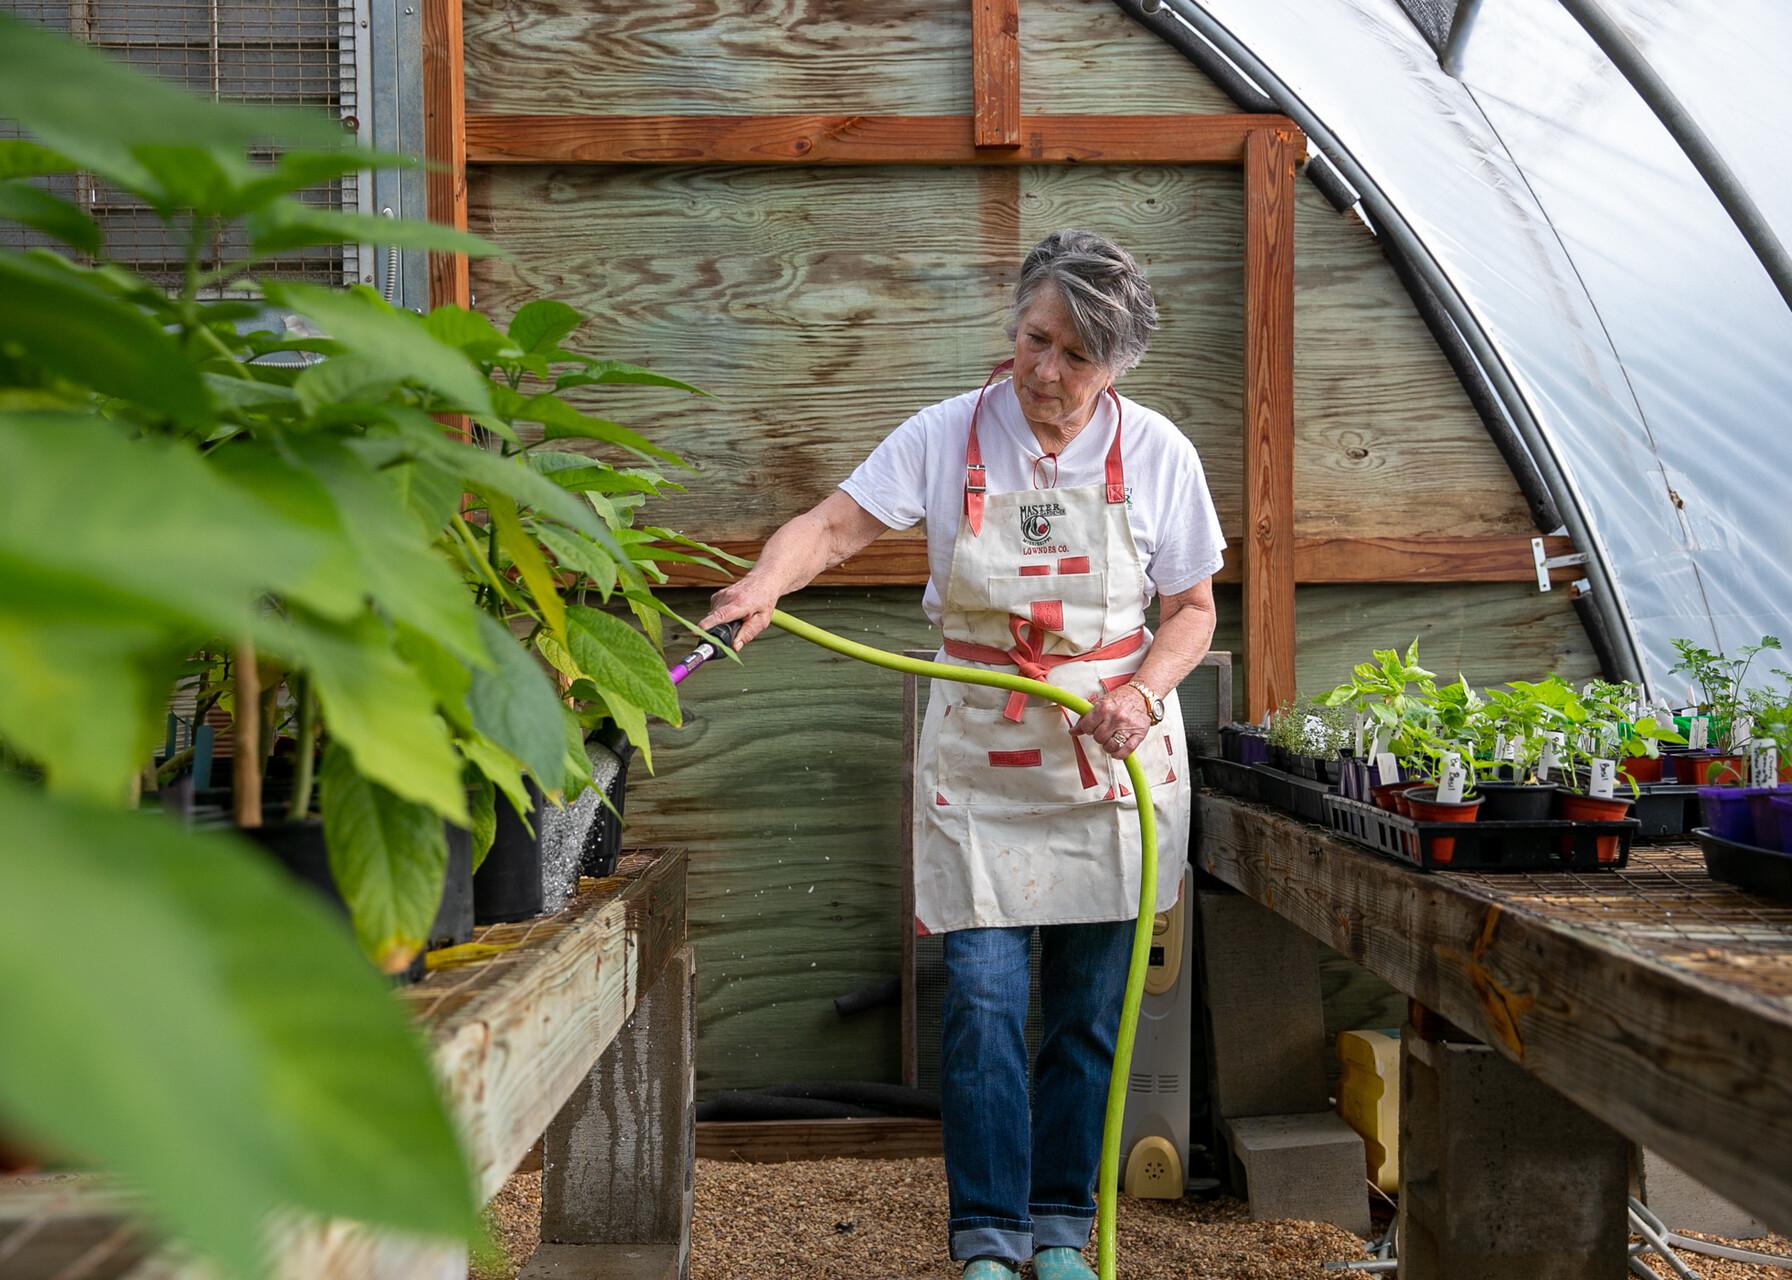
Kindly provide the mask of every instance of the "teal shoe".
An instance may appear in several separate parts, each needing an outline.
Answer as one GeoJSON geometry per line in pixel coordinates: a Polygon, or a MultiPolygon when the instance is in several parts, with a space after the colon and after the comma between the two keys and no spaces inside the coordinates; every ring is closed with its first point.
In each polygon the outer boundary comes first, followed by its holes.
{"type": "Polygon", "coordinates": [[[969,1264],[962,1273],[961,1280],[1017,1280],[1018,1272],[995,1258],[979,1258],[969,1264]]]}
{"type": "Polygon", "coordinates": [[[1088,1266],[1079,1250],[1067,1247],[1053,1247],[1041,1250],[1034,1256],[1033,1264],[1035,1280],[1096,1280],[1094,1271],[1088,1266]]]}

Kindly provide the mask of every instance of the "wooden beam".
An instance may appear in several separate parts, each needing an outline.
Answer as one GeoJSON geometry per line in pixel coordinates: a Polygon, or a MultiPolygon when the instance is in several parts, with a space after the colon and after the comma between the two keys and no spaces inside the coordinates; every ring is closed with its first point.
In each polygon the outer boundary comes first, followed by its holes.
{"type": "Polygon", "coordinates": [[[1294,172],[1299,150],[1291,134],[1260,129],[1248,135],[1245,164],[1244,496],[1246,529],[1243,544],[1243,616],[1245,632],[1246,719],[1254,721],[1295,694],[1293,362],[1294,334],[1294,172]]]}
{"type": "Polygon", "coordinates": [[[792,1121],[710,1121],[697,1124],[697,1150],[698,1158],[763,1163],[833,1158],[890,1159],[938,1156],[942,1153],[940,1121],[909,1118],[792,1121]]]}
{"type": "Polygon", "coordinates": [[[1019,0],[972,0],[972,49],[974,120],[974,144],[980,148],[1006,148],[1020,146],[1020,99],[1019,0]]]}
{"type": "MultiPolygon", "coordinates": [[[[1453,538],[1391,538],[1297,537],[1294,541],[1293,581],[1303,585],[1399,583],[1527,583],[1535,581],[1530,539],[1522,535],[1453,538]]],[[[890,586],[923,585],[929,573],[924,539],[888,535],[815,580],[816,585],[890,586]]],[[[727,579],[702,567],[674,563],[664,566],[671,586],[716,586],[727,579]]],[[[730,540],[716,543],[723,551],[755,561],[764,547],[761,541],[730,540]]],[[[1218,584],[1237,584],[1243,577],[1236,560],[1224,566],[1214,578],[1218,584]]],[[[1571,541],[1563,536],[1544,539],[1549,556],[1565,555],[1574,550],[1571,541]]],[[[1551,570],[1554,582],[1570,582],[1581,572],[1570,566],[1551,570]]],[[[1235,547],[1241,539],[1234,532],[1227,539],[1235,547]]]]}
{"type": "Polygon", "coordinates": [[[466,160],[482,164],[584,163],[593,164],[953,165],[1095,163],[1142,165],[1238,164],[1244,161],[1246,137],[1267,129],[1288,140],[1281,153],[1299,156],[1305,139],[1285,117],[1260,115],[1034,116],[1020,118],[1018,146],[1004,149],[979,149],[972,116],[872,116],[866,115],[674,116],[471,115],[465,121],[466,160]]]}
{"type": "Polygon", "coordinates": [[[1691,857],[1650,870],[1649,860],[1673,858],[1672,851],[1636,850],[1630,872],[1586,877],[1424,874],[1285,815],[1209,793],[1198,793],[1193,856],[1199,868],[1249,895],[1489,1045],[1599,1118],[1781,1230],[1792,1229],[1792,992],[1792,926],[1767,919],[1784,913],[1705,879],[1691,857]],[[1726,920],[1748,930],[1747,941],[1726,920]]]}
{"type": "MultiPolygon", "coordinates": [[[[467,227],[467,147],[461,0],[422,0],[422,62],[425,158],[434,166],[426,173],[426,208],[429,219],[464,231],[467,227]]],[[[467,256],[463,253],[429,253],[429,306],[451,303],[465,308],[471,306],[467,256]]]]}

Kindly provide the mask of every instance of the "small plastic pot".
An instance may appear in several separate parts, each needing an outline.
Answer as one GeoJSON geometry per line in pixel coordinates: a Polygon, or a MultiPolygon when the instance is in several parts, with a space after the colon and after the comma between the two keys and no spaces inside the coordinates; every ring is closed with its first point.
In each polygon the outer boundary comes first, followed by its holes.
{"type": "Polygon", "coordinates": [[[1692,777],[1688,780],[1700,786],[1724,786],[1741,787],[1746,778],[1745,766],[1742,756],[1734,754],[1724,755],[1714,754],[1707,757],[1696,757],[1691,760],[1692,777]]]}
{"type": "Polygon", "coordinates": [[[1761,847],[1778,848],[1779,828],[1777,816],[1772,806],[1775,799],[1791,794],[1776,786],[1744,789],[1748,796],[1753,843],[1761,847]]]}
{"type": "MultiPolygon", "coordinates": [[[[1480,797],[1455,803],[1447,803],[1436,800],[1436,787],[1414,787],[1400,794],[1414,821],[1433,822],[1472,822],[1477,820],[1484,801],[1480,797]]],[[[1453,859],[1455,839],[1450,837],[1435,837],[1431,844],[1431,860],[1439,865],[1449,865],[1453,859]]]]}
{"type": "MultiPolygon", "coordinates": [[[[1632,806],[1632,799],[1595,797],[1566,792],[1560,792],[1559,814],[1566,821],[1614,821],[1626,818],[1632,806]]],[[[1601,863],[1617,862],[1619,849],[1619,838],[1616,834],[1596,836],[1596,860],[1601,863]]]]}
{"type": "Polygon", "coordinates": [[[1249,765],[1269,762],[1270,747],[1266,739],[1260,734],[1247,733],[1240,735],[1237,746],[1238,754],[1237,759],[1238,763],[1249,765]]]}
{"type": "Polygon", "coordinates": [[[1371,788],[1371,797],[1374,804],[1385,810],[1398,813],[1402,812],[1398,804],[1398,797],[1406,790],[1424,785],[1421,780],[1407,780],[1375,785],[1371,788]]]}
{"type": "Polygon", "coordinates": [[[1340,785],[1342,776],[1343,762],[1339,757],[1316,759],[1317,775],[1317,780],[1322,781],[1335,788],[1340,785]]]}
{"type": "Polygon", "coordinates": [[[1705,826],[1721,839],[1744,844],[1754,843],[1754,815],[1751,804],[1751,789],[1726,786],[1702,786],[1698,793],[1700,799],[1705,826]]]}
{"type": "Polygon", "coordinates": [[[1638,784],[1660,782],[1663,778],[1663,760],[1659,757],[1638,756],[1625,758],[1620,762],[1619,771],[1621,777],[1626,777],[1638,784]]]}
{"type": "Polygon", "coordinates": [[[1773,821],[1772,833],[1776,841],[1768,846],[1784,853],[1792,853],[1792,793],[1782,792],[1771,797],[1769,806],[1773,821]]]}
{"type": "Polygon", "coordinates": [[[1556,802],[1555,798],[1559,788],[1551,783],[1529,785],[1512,782],[1481,782],[1476,787],[1484,801],[1479,820],[1484,822],[1507,821],[1537,822],[1549,820],[1556,802]]]}
{"type": "Polygon", "coordinates": [[[496,798],[496,830],[492,847],[473,877],[474,918],[478,924],[510,922],[541,915],[544,909],[542,829],[543,795],[531,778],[524,783],[531,806],[531,823],[527,825],[501,791],[496,798]]]}

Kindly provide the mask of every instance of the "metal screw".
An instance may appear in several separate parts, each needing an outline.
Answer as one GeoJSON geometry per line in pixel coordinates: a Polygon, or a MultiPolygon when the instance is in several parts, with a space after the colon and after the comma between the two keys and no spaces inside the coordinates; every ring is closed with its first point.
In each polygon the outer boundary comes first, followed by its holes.
{"type": "Polygon", "coordinates": [[[404,15],[411,15],[414,11],[412,7],[408,6],[404,10],[404,15]]]}
{"type": "Polygon", "coordinates": [[[371,284],[374,279],[373,275],[371,273],[363,276],[363,282],[371,284]]]}
{"type": "Polygon", "coordinates": [[[368,27],[369,23],[367,19],[362,19],[359,24],[364,29],[368,27]]]}

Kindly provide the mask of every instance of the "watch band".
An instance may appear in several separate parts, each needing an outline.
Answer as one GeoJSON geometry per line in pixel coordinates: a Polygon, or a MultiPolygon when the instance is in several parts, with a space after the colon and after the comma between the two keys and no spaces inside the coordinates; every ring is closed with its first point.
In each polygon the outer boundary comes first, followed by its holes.
{"type": "Polygon", "coordinates": [[[1161,698],[1138,678],[1132,678],[1127,683],[1127,687],[1137,688],[1144,697],[1148,716],[1152,725],[1161,723],[1165,715],[1165,707],[1161,698]]]}

